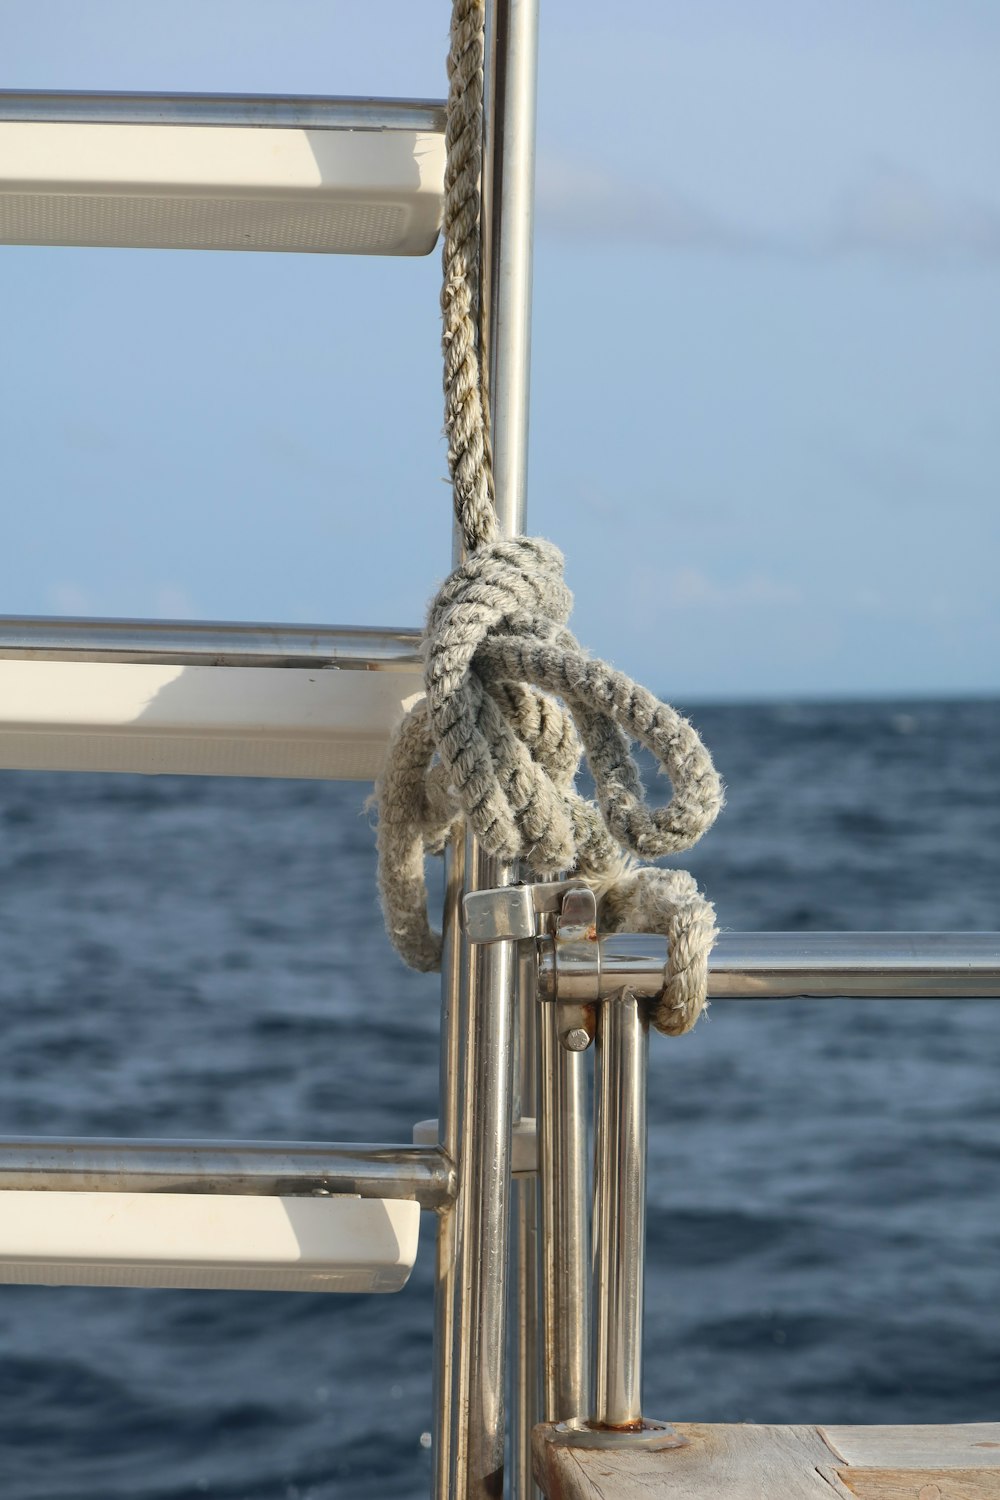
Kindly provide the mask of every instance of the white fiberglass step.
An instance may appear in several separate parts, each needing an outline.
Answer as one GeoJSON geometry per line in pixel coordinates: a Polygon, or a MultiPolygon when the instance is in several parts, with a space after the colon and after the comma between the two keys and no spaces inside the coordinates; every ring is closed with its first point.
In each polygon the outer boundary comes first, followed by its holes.
{"type": "Polygon", "coordinates": [[[33,1191],[7,1190],[0,1194],[0,1283],[16,1283],[334,1292],[392,1292],[406,1284],[416,1255],[420,1212],[417,1202],[339,1197],[248,1197],[199,1194],[33,1191]]]}
{"type": "Polygon", "coordinates": [[[0,242],[13,244],[289,251],[356,254],[420,255],[433,249],[440,221],[444,164],[443,107],[433,102],[278,98],[254,96],[32,94],[0,92],[0,242]]]}
{"type": "Polygon", "coordinates": [[[415,632],[169,622],[0,619],[0,768],[370,780],[378,773],[391,729],[422,688],[415,632]]]}

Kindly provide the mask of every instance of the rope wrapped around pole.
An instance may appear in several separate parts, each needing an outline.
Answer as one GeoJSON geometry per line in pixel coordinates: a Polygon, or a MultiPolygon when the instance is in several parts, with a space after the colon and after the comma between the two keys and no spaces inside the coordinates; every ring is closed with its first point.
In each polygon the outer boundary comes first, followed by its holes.
{"type": "Polygon", "coordinates": [[[711,826],[723,803],[723,789],[708,752],[688,720],[627,677],[584,651],[567,628],[572,605],[558,548],[541,538],[499,538],[493,495],[487,402],[478,337],[478,306],[485,7],[481,0],[454,0],[451,40],[445,187],[442,312],[448,458],[457,516],[469,555],[441,587],[431,606],[424,640],[425,696],[397,727],[376,789],[380,895],[390,938],[408,965],[425,971],[441,966],[441,938],[429,921],[423,862],[467,824],[487,852],[543,878],[564,871],[584,876],[599,893],[599,923],[608,931],[664,932],[669,940],[664,990],[652,1013],[654,1026],[673,1035],[691,1029],[706,1002],[708,956],[716,934],[714,911],[687,872],[636,863],[687,849],[711,826]],[[649,808],[629,742],[642,743],[670,779],[673,795],[665,808],[649,808]],[[584,754],[595,784],[596,802],[583,799],[573,785],[584,754]]]}

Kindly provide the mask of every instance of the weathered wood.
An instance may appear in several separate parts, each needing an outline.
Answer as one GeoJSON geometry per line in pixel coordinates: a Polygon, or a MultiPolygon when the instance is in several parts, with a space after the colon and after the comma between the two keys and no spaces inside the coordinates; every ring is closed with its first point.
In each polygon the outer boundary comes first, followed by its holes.
{"type": "Polygon", "coordinates": [[[751,1424],[677,1424],[677,1429],[688,1441],[685,1447],[658,1452],[635,1449],[587,1449],[563,1445],[552,1427],[543,1426],[535,1430],[535,1471],[539,1485],[550,1500],[649,1500],[658,1495],[670,1500],[844,1500],[851,1500],[850,1492],[841,1485],[831,1464],[831,1454],[814,1427],[765,1427],[751,1424]]]}
{"type": "Polygon", "coordinates": [[[587,1448],[566,1444],[554,1426],[541,1426],[534,1431],[535,1477],[548,1500],[765,1500],[1000,1500],[1000,1423],[945,1426],[819,1428],[746,1424],[676,1424],[677,1431],[688,1440],[685,1447],[658,1452],[636,1448],[587,1448]]]}
{"type": "Polygon", "coordinates": [[[913,1469],[983,1468],[1000,1467],[1000,1423],[971,1423],[965,1424],[893,1426],[833,1426],[820,1428],[819,1432],[837,1458],[847,1465],[860,1468],[913,1469]]]}
{"type": "Polygon", "coordinates": [[[860,1500],[1000,1500],[1000,1469],[874,1469],[850,1468],[838,1471],[850,1494],[860,1500]]]}

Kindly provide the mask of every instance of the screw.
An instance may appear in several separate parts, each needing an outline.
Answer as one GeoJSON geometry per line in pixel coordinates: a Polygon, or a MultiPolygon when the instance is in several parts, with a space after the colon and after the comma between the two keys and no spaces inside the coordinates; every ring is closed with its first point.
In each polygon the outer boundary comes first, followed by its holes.
{"type": "Polygon", "coordinates": [[[573,1028],[562,1034],[560,1039],[564,1048],[572,1052],[582,1052],[590,1046],[591,1038],[587,1030],[583,1028],[573,1028]]]}

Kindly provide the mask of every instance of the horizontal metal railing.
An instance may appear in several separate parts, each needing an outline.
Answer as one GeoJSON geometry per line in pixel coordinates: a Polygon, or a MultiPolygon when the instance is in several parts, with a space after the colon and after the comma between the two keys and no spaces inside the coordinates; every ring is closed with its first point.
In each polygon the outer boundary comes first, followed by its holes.
{"type": "Polygon", "coordinates": [[[443,1209],[455,1196],[454,1166],[439,1147],[325,1143],[290,1143],[38,1138],[0,1138],[0,1190],[27,1190],[138,1193],[191,1193],[252,1196],[348,1195],[385,1200],[414,1200],[426,1209],[443,1209]]]}
{"type": "Polygon", "coordinates": [[[444,101],[338,97],[138,92],[20,91],[0,90],[0,122],[279,128],[364,131],[401,130],[443,133],[445,124],[444,101]]]}
{"type": "Polygon", "coordinates": [[[0,616],[0,659],[111,662],[174,665],[240,666],[299,668],[331,667],[352,670],[420,670],[419,629],[204,621],[0,616]]]}
{"type": "MultiPolygon", "coordinates": [[[[551,999],[597,998],[597,1069],[593,1203],[593,1389],[588,1422],[582,1432],[568,1434],[566,1441],[603,1442],[612,1428],[618,1440],[670,1445],[680,1440],[668,1427],[642,1420],[642,1318],[644,1265],[647,1026],[640,1001],[661,991],[666,948],[663,938],[624,934],[574,943],[570,964],[561,977],[558,970],[558,943],[540,938],[541,993],[551,999]],[[589,981],[582,948],[595,950],[589,981]]],[[[716,998],[1000,998],[1000,933],[722,933],[711,955],[709,993],[716,998]]]]}
{"type": "MultiPolygon", "coordinates": [[[[731,932],[719,936],[710,958],[709,997],[719,999],[863,998],[867,999],[1000,998],[1000,932],[835,932],[831,933],[731,932]]],[[[600,937],[594,944],[594,966],[587,972],[577,964],[560,972],[557,945],[549,938],[539,939],[539,977],[541,997],[583,1003],[627,989],[639,996],[655,996],[662,988],[667,945],[661,936],[621,934],[600,937]]]]}

